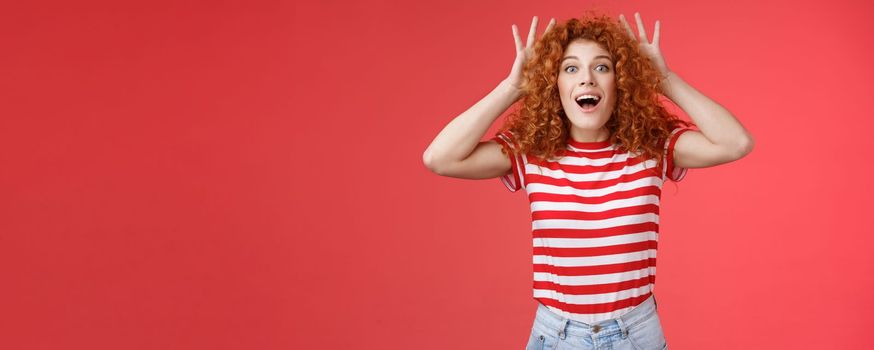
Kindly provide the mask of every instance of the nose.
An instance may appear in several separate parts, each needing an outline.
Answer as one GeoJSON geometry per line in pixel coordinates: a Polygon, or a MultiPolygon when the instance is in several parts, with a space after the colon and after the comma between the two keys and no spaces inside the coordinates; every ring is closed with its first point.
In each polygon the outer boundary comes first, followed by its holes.
{"type": "Polygon", "coordinates": [[[580,80],[579,85],[582,86],[595,86],[595,77],[592,71],[585,69],[583,69],[579,72],[578,77],[580,80]]]}

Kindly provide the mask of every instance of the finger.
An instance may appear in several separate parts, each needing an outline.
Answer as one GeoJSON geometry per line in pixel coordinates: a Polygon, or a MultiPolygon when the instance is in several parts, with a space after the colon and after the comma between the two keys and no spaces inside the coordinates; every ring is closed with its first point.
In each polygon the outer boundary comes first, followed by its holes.
{"type": "Polygon", "coordinates": [[[556,21],[554,18],[552,18],[545,30],[543,34],[545,35],[545,34],[549,32],[551,28],[555,25],[556,21]]]}
{"type": "Polygon", "coordinates": [[[514,24],[513,26],[512,24],[512,29],[514,37],[516,49],[517,52],[523,49],[521,39],[520,39],[517,26],[514,24]]]}
{"type": "Polygon", "coordinates": [[[641,17],[639,13],[635,13],[635,16],[639,34],[640,38],[642,42],[648,43],[648,41],[646,33],[641,17]]]}
{"type": "Polygon", "coordinates": [[[526,47],[532,47],[535,40],[535,39],[538,20],[537,16],[534,16],[532,22],[529,32],[529,35],[527,41],[526,47]]]}
{"type": "Polygon", "coordinates": [[[654,46],[658,47],[660,35],[660,21],[657,20],[655,23],[655,27],[654,32],[653,42],[652,42],[654,46]]]}
{"type": "Polygon", "coordinates": [[[626,20],[624,16],[625,15],[620,15],[620,21],[622,25],[626,30],[627,33],[631,38],[636,40],[635,36],[630,26],[626,20]]]}

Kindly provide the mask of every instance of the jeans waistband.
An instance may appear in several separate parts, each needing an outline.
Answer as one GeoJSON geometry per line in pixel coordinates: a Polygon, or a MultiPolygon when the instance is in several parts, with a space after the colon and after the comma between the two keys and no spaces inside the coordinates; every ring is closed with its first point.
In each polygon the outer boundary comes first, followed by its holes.
{"type": "Polygon", "coordinates": [[[595,324],[589,324],[575,320],[569,319],[550,310],[544,305],[538,302],[538,307],[535,319],[535,323],[555,331],[560,337],[564,338],[564,334],[569,334],[577,336],[587,336],[601,334],[610,329],[618,330],[627,335],[627,328],[645,320],[653,314],[656,310],[656,304],[654,294],[651,294],[644,302],[638,305],[627,313],[619,317],[602,321],[595,324]]]}

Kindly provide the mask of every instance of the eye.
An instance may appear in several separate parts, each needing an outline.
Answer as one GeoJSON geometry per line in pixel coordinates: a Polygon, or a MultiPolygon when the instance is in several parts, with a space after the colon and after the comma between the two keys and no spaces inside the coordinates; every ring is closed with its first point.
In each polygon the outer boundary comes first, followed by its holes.
{"type": "Polygon", "coordinates": [[[595,69],[598,71],[605,72],[609,71],[609,66],[602,64],[600,65],[598,65],[595,69]]]}
{"type": "Polygon", "coordinates": [[[577,71],[575,70],[578,69],[574,66],[568,66],[565,68],[565,72],[569,73],[573,73],[577,71]],[[569,71],[570,68],[571,70],[571,68],[575,69],[573,71],[569,71]]]}

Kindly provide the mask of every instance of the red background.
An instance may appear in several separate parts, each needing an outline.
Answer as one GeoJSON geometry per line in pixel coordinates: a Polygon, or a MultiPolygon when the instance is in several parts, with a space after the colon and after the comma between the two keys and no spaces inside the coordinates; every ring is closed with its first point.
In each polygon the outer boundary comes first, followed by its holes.
{"type": "Polygon", "coordinates": [[[511,24],[526,32],[532,15],[563,20],[591,8],[612,14],[641,12],[650,29],[656,19],[662,20],[662,47],[669,65],[694,86],[732,110],[757,140],[755,151],[741,161],[713,168],[691,170],[681,184],[664,186],[657,294],[667,339],[672,349],[874,348],[870,330],[874,323],[874,239],[865,221],[871,209],[871,82],[874,77],[871,6],[861,1],[660,1],[487,1],[472,2],[332,1],[301,3],[266,1],[7,3],[0,7],[0,109],[0,347],[8,349],[521,349],[527,340],[536,305],[531,296],[530,217],[524,193],[509,194],[499,180],[458,180],[430,174],[420,160],[423,151],[444,125],[490,91],[509,72],[514,56],[511,24]]]}

